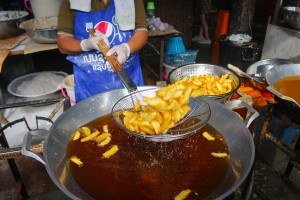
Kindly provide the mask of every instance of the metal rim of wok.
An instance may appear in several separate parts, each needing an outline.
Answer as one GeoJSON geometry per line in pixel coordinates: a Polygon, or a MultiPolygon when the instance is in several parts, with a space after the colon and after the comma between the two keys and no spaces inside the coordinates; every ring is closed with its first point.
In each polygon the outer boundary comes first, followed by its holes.
{"type": "MultiPolygon", "coordinates": [[[[109,114],[112,108],[107,108],[107,105],[110,105],[116,102],[116,98],[124,96],[128,94],[127,89],[116,89],[98,94],[80,102],[63,113],[54,123],[50,129],[44,144],[44,158],[46,169],[53,182],[56,184],[59,189],[72,199],[92,199],[77,184],[68,169],[66,159],[66,147],[69,140],[75,130],[79,127],[99,117],[109,114]],[[103,113],[98,112],[103,109],[103,113]]],[[[222,184],[213,193],[209,199],[223,199],[228,196],[238,188],[244,181],[248,175],[252,167],[254,159],[254,143],[252,135],[242,122],[242,120],[228,108],[225,107],[225,105],[207,97],[204,97],[211,107],[212,111],[212,115],[207,123],[217,129],[223,136],[227,142],[231,161],[230,162],[230,171],[222,184]]],[[[147,86],[146,89],[152,86],[147,86]]],[[[139,87],[141,90],[143,87],[139,87]]]]}

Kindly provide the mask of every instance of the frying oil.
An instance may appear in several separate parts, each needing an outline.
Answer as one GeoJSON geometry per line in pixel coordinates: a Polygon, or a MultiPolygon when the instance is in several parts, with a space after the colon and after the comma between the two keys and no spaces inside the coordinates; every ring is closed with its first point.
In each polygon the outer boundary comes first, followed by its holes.
{"type": "Polygon", "coordinates": [[[66,155],[70,172],[80,187],[88,194],[96,199],[107,199],[155,200],[159,199],[164,200],[168,200],[173,198],[183,190],[189,189],[193,192],[185,199],[201,199],[206,197],[219,187],[226,177],[230,161],[230,157],[222,158],[216,158],[211,155],[212,152],[228,153],[227,145],[222,135],[209,125],[207,125],[190,138],[186,139],[163,143],[152,142],[140,139],[126,132],[114,123],[111,114],[97,119],[85,125],[90,128],[93,132],[97,130],[103,132],[103,126],[107,124],[112,137],[111,142],[107,145],[103,147],[99,147],[95,141],[81,142],[80,139],[73,141],[72,137],[68,143],[66,155]],[[102,154],[111,148],[113,145],[117,145],[119,149],[116,154],[108,158],[104,158],[102,154]],[[80,167],[68,159],[74,155],[84,163],[80,167]],[[217,139],[213,141],[209,141],[201,135],[205,131],[217,139]]]}

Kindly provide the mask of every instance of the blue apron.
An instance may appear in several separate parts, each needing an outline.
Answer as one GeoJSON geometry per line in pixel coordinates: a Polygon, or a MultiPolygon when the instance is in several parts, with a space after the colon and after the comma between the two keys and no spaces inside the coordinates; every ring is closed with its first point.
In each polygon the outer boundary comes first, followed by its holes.
{"type": "MultiPolygon", "coordinates": [[[[76,55],[70,55],[66,58],[73,63],[74,79],[75,97],[77,102],[96,94],[105,91],[123,87],[123,86],[118,77],[101,51],[93,50],[92,51],[86,52],[76,55]]],[[[107,9],[100,11],[88,13],[86,12],[76,11],[76,16],[74,24],[74,35],[77,40],[82,40],[90,37],[88,30],[91,28],[95,28],[107,36],[110,43],[110,47],[121,44],[128,41],[134,33],[134,31],[120,31],[118,26],[115,22],[115,9],[114,0],[111,0],[111,7],[107,9]]],[[[138,53],[136,52],[129,57],[122,65],[136,85],[143,85],[144,83],[138,53]]]]}

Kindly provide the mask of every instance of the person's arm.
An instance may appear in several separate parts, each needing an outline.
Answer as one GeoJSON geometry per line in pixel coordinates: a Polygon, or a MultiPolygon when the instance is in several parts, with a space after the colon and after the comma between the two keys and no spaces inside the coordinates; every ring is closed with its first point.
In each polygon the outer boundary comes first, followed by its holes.
{"type": "Polygon", "coordinates": [[[127,43],[122,43],[121,45],[117,45],[110,49],[106,54],[107,56],[111,56],[112,54],[116,54],[117,56],[117,58],[120,63],[120,64],[124,63],[131,53],[134,53],[140,50],[146,44],[148,37],[148,32],[144,30],[137,30],[127,43]]]}
{"type": "Polygon", "coordinates": [[[143,48],[143,47],[146,43],[148,39],[148,32],[145,30],[138,30],[134,32],[134,34],[127,43],[129,45],[130,49],[130,53],[133,53],[137,52],[143,48]]]}
{"type": "Polygon", "coordinates": [[[65,34],[58,34],[57,43],[59,51],[63,54],[67,54],[72,55],[78,54],[82,52],[83,52],[81,48],[80,43],[81,41],[76,39],[72,36],[65,34]]]}
{"type": "Polygon", "coordinates": [[[109,42],[107,38],[104,34],[97,30],[95,31],[95,35],[94,37],[90,37],[81,41],[76,39],[72,36],[67,34],[60,34],[59,33],[57,42],[58,46],[60,52],[65,54],[74,55],[80,53],[84,51],[89,51],[94,49],[100,51],[101,51],[98,46],[97,44],[100,40],[104,40],[104,41],[109,47],[109,42]]]}

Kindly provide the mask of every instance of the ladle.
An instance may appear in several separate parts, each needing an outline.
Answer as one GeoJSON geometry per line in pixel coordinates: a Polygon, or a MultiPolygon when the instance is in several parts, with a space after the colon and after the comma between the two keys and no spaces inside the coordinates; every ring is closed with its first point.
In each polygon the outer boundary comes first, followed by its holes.
{"type": "Polygon", "coordinates": [[[232,70],[238,74],[238,75],[246,78],[250,80],[251,81],[252,81],[262,84],[266,84],[261,80],[260,79],[260,78],[252,76],[244,72],[237,67],[234,66],[230,64],[228,64],[228,68],[232,70]]]}

